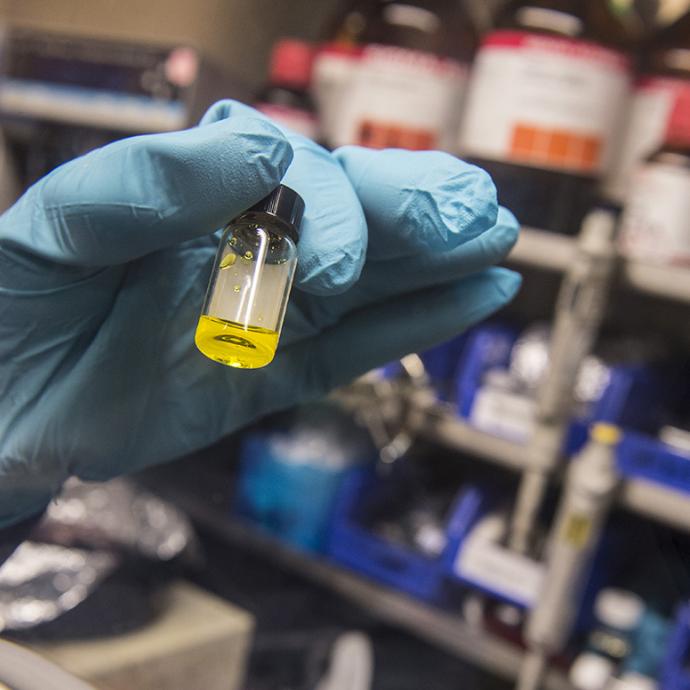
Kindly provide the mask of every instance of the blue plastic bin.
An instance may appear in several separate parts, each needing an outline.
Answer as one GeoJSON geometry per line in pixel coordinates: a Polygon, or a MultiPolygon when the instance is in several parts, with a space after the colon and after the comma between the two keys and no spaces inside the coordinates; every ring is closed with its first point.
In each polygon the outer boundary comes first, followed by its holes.
{"type": "Polygon", "coordinates": [[[243,441],[238,478],[235,495],[234,510],[238,516],[248,519],[255,525],[299,548],[317,552],[322,551],[329,528],[338,489],[345,478],[356,470],[351,468],[331,469],[304,464],[290,463],[275,455],[271,448],[269,437],[261,434],[248,434],[243,441]]]}
{"type": "Polygon", "coordinates": [[[690,493],[690,458],[678,451],[654,438],[635,432],[626,432],[617,450],[617,462],[620,472],[627,477],[640,477],[644,479],[690,493]]]}
{"type": "MultiPolygon", "coordinates": [[[[585,416],[573,420],[564,444],[564,454],[571,455],[578,451],[586,440],[589,426],[595,421],[604,421],[638,429],[648,429],[657,424],[664,409],[664,394],[667,382],[663,370],[644,364],[611,366],[609,382],[602,395],[585,416]]],[[[486,372],[492,369],[508,367],[512,350],[519,333],[514,329],[496,324],[486,324],[475,329],[468,338],[456,380],[457,411],[462,418],[470,419],[474,403],[486,372]]]]}
{"type": "MultiPolygon", "coordinates": [[[[430,558],[412,549],[390,543],[367,530],[364,524],[364,517],[369,507],[386,501],[395,491],[395,483],[382,480],[371,472],[360,472],[344,481],[336,505],[327,550],[332,559],[372,578],[425,601],[433,603],[442,603],[447,600],[449,592],[445,579],[444,559],[445,553],[436,558],[430,558]]],[[[481,491],[475,486],[466,486],[460,491],[449,512],[446,531],[447,540],[446,549],[457,549],[471,527],[480,516],[481,504],[481,491]]]]}
{"type": "Polygon", "coordinates": [[[660,690],[690,690],[690,604],[686,604],[680,608],[676,617],[676,622],[669,641],[660,679],[660,690]]]}

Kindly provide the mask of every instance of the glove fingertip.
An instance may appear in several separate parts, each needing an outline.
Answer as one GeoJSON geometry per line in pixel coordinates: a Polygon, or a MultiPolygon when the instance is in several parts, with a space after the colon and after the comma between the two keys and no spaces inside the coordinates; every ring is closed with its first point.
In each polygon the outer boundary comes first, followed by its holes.
{"type": "Polygon", "coordinates": [[[488,270],[488,273],[492,279],[493,285],[500,302],[504,305],[510,302],[516,295],[522,284],[522,277],[518,272],[503,268],[496,267],[488,270]]]}
{"type": "Polygon", "coordinates": [[[277,185],[285,174],[293,158],[293,150],[291,144],[282,132],[274,125],[267,120],[249,115],[241,115],[231,119],[219,121],[208,126],[227,130],[229,144],[236,135],[241,136],[243,152],[245,156],[245,165],[252,166],[252,172],[256,172],[260,179],[273,186],[277,185]]]}
{"type": "Polygon", "coordinates": [[[301,290],[317,296],[328,296],[341,294],[351,288],[359,280],[364,262],[364,252],[362,248],[351,251],[345,247],[328,257],[321,257],[318,263],[298,265],[297,278],[297,284],[301,290]]]}

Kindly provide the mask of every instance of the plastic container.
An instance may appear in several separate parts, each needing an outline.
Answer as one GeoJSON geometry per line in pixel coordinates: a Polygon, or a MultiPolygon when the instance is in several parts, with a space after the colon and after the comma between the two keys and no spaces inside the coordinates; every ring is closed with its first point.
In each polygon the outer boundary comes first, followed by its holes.
{"type": "Polygon", "coordinates": [[[643,49],[639,76],[636,81],[629,111],[629,117],[624,138],[617,157],[606,183],[606,195],[622,205],[629,197],[629,187],[637,165],[661,147],[665,140],[674,107],[679,99],[688,99],[690,95],[690,61],[688,51],[690,44],[690,15],[686,15],[662,31],[643,49]]]}
{"type": "Polygon", "coordinates": [[[440,554],[434,558],[413,549],[389,542],[366,527],[372,513],[395,498],[396,486],[394,482],[387,482],[370,472],[361,472],[345,481],[336,503],[327,552],[336,561],[377,580],[425,601],[442,604],[450,594],[446,586],[446,570],[444,564],[448,552],[457,549],[481,513],[482,506],[481,493],[477,487],[467,486],[461,489],[448,514],[446,525],[446,543],[440,554]]]}
{"type": "MultiPolygon", "coordinates": [[[[347,65],[354,68],[342,79],[344,69],[339,71],[341,78],[330,83],[339,83],[342,90],[335,97],[339,104],[340,111],[334,116],[335,108],[325,104],[322,96],[316,96],[325,114],[328,144],[333,147],[350,144],[379,148],[392,147],[418,150],[429,149],[453,150],[470,60],[475,46],[473,28],[461,4],[452,0],[362,0],[352,4],[337,23],[336,42],[362,47],[355,61],[345,62],[333,63],[333,52],[323,56],[333,67],[347,65]]],[[[318,65],[317,94],[336,93],[333,89],[325,89],[321,83],[324,75],[335,75],[337,70],[318,65]]]]}
{"type": "Polygon", "coordinates": [[[617,462],[619,469],[624,476],[634,478],[643,478],[649,481],[690,493],[690,459],[688,455],[651,437],[635,432],[626,432],[618,449],[617,462]]]}
{"type": "Polygon", "coordinates": [[[603,690],[615,672],[616,668],[615,664],[610,660],[600,655],[589,652],[583,652],[576,658],[571,667],[569,673],[569,681],[576,690],[603,690]]]}
{"type": "MultiPolygon", "coordinates": [[[[664,144],[637,166],[629,185],[629,196],[621,222],[619,248],[623,255],[643,262],[690,267],[690,226],[687,221],[690,214],[690,85],[681,93],[677,93],[664,137],[664,144]]],[[[690,63],[690,49],[687,58],[690,63]]]]}
{"type": "Polygon", "coordinates": [[[312,67],[315,50],[313,46],[306,42],[293,39],[282,39],[275,44],[272,53],[268,83],[262,92],[256,98],[255,107],[260,111],[281,125],[295,132],[316,140],[319,135],[316,113],[310,94],[312,67]]]}
{"type": "Polygon", "coordinates": [[[661,681],[661,689],[666,690],[690,690],[690,605],[687,604],[679,608],[669,642],[665,659],[662,666],[661,681]]]}
{"type": "Polygon", "coordinates": [[[576,233],[596,197],[598,184],[609,168],[615,151],[629,88],[630,70],[627,57],[614,47],[625,39],[622,28],[602,0],[542,0],[512,2],[498,20],[498,28],[484,37],[474,64],[458,142],[460,155],[485,168],[492,176],[498,188],[500,201],[514,212],[524,225],[570,234],[576,233]]]}
{"type": "Polygon", "coordinates": [[[373,454],[358,430],[339,413],[320,406],[309,408],[309,414],[286,430],[247,434],[243,440],[233,509],[235,513],[272,534],[297,547],[313,551],[322,551],[330,526],[337,494],[346,478],[357,471],[362,464],[373,461],[373,454]]]}
{"type": "MultiPolygon", "coordinates": [[[[538,384],[548,364],[545,341],[520,336],[516,330],[490,323],[471,332],[458,370],[456,393],[458,414],[481,430],[524,444],[531,432],[535,409],[538,384]]],[[[663,375],[650,365],[643,363],[605,365],[590,363],[586,377],[581,375],[578,390],[580,412],[572,423],[564,448],[567,454],[575,453],[586,439],[588,426],[595,421],[608,422],[627,427],[650,429],[659,422],[665,388],[663,375]]]]}

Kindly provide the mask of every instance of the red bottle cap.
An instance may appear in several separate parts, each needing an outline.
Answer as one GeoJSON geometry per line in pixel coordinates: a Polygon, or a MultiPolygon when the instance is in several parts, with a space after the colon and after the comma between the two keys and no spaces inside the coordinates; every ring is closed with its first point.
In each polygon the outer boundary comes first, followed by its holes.
{"type": "Polygon", "coordinates": [[[690,148],[690,89],[685,88],[679,91],[676,97],[667,126],[665,139],[664,143],[685,148],[690,148]]]}
{"type": "Polygon", "coordinates": [[[276,43],[273,49],[270,68],[270,83],[286,85],[302,89],[308,89],[310,82],[314,52],[314,48],[306,42],[292,39],[283,39],[276,43]]]}

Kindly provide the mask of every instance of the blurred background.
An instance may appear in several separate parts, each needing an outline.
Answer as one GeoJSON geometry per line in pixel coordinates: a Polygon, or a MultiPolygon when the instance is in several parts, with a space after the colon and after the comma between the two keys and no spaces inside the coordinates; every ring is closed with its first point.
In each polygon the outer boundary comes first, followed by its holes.
{"type": "Polygon", "coordinates": [[[508,309],[452,341],[389,364],[321,402],[265,419],[203,452],[129,479],[102,484],[71,483],[24,544],[0,570],[0,688],[97,688],[105,690],[437,690],[518,688],[522,690],[688,690],[690,684],[690,2],[683,0],[322,0],[225,0],[169,1],[3,0],[0,7],[0,205],[5,210],[29,185],[61,163],[124,136],[193,127],[207,107],[222,97],[238,98],[331,149],[345,144],[443,150],[483,166],[493,175],[501,201],[521,220],[521,238],[506,262],[524,275],[523,291],[508,309]]]}

